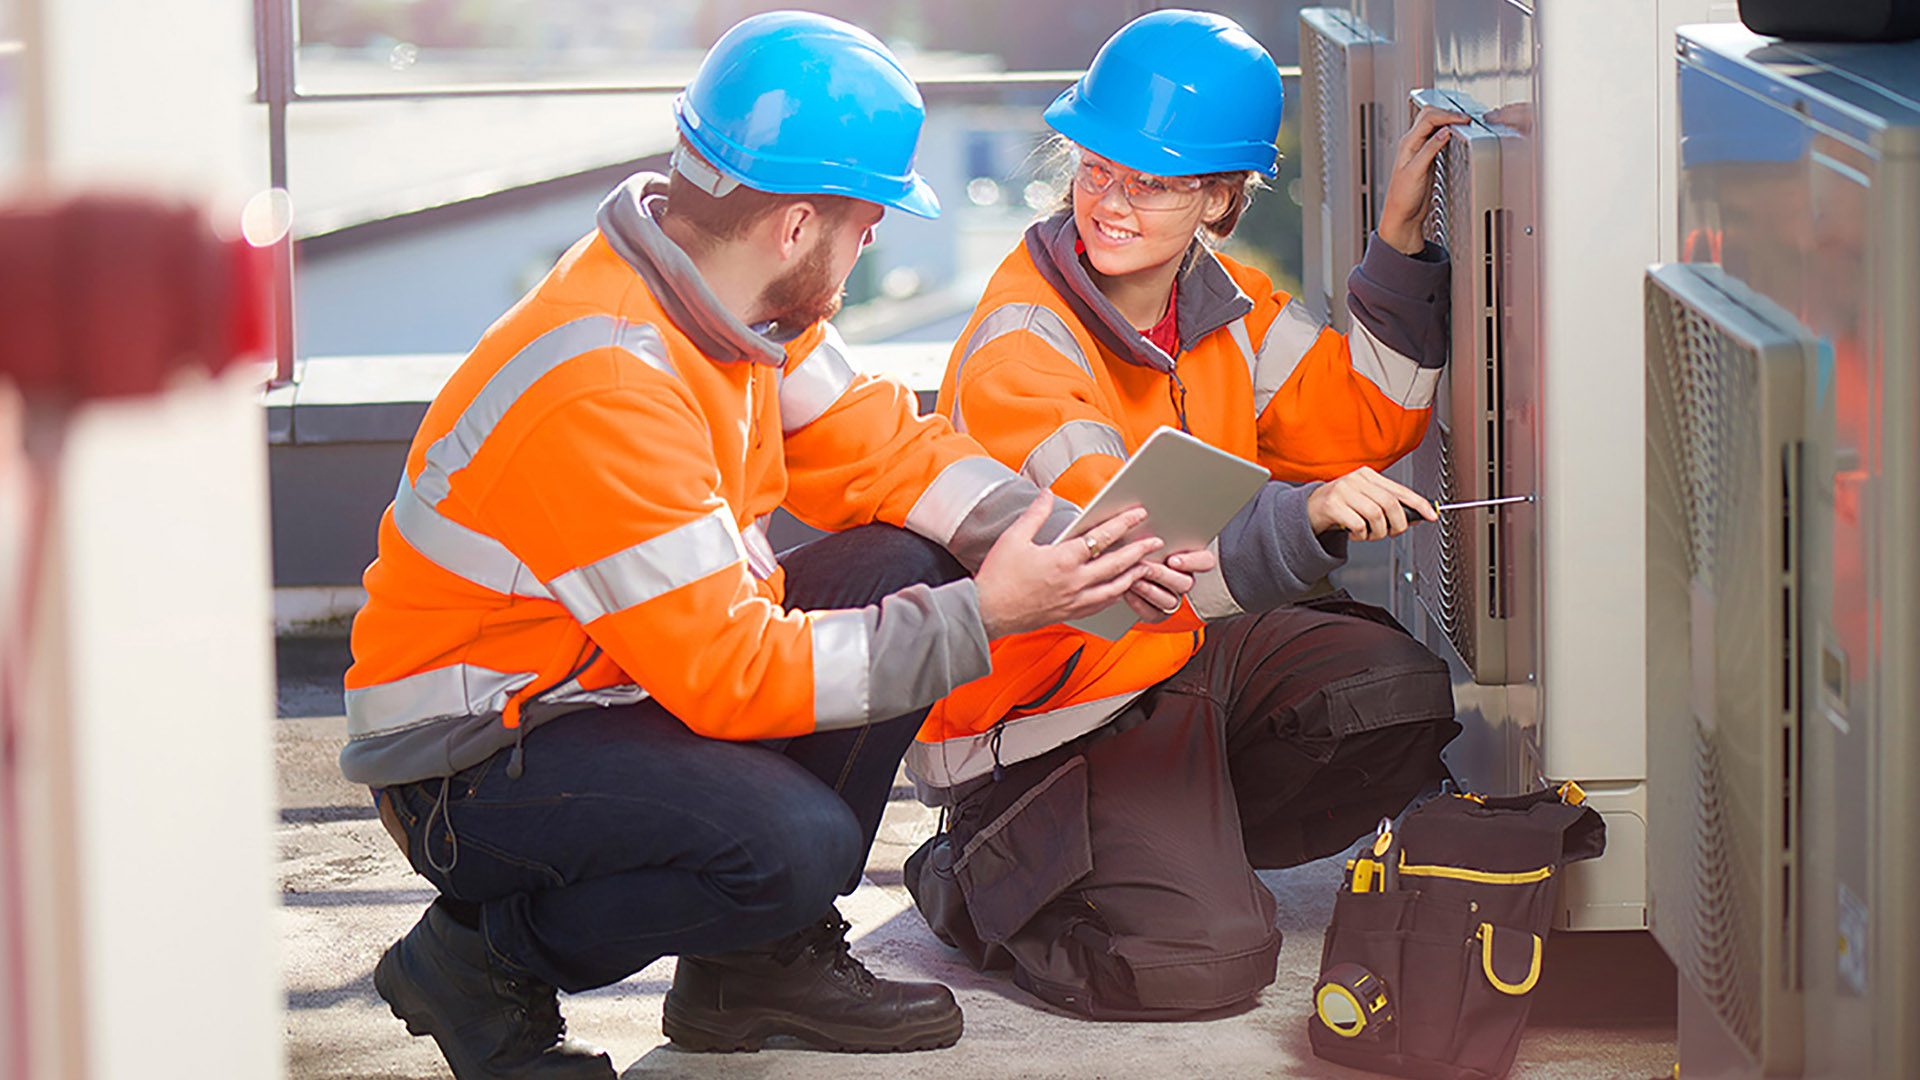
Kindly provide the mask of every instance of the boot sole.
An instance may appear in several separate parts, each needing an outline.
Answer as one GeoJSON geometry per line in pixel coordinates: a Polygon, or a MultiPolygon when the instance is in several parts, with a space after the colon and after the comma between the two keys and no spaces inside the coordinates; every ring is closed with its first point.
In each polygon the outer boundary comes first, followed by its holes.
{"type": "Polygon", "coordinates": [[[677,1006],[669,997],[663,1011],[663,1032],[680,1049],[704,1053],[757,1052],[770,1037],[794,1036],[815,1049],[849,1053],[894,1053],[941,1049],[955,1045],[963,1032],[964,1018],[957,1010],[951,1018],[915,1027],[882,1029],[840,1028],[818,1024],[796,1015],[776,1012],[758,1012],[738,1018],[703,1010],[691,1010],[677,1006]]]}

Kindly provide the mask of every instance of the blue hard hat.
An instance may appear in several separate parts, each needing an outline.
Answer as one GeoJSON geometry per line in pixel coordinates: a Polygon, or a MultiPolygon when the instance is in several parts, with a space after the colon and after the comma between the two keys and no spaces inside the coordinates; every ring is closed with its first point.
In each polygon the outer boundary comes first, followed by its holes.
{"type": "Polygon", "coordinates": [[[1174,176],[1245,170],[1277,175],[1277,138],[1283,113],[1284,91],[1281,76],[1268,53],[1233,20],[1213,13],[1170,9],[1151,12],[1125,25],[1103,45],[1084,76],[1050,105],[1044,118],[1060,134],[1099,155],[1144,173],[1174,176]]]}
{"type": "Polygon", "coordinates": [[[781,10],[754,16],[734,25],[708,52],[691,82],[673,103],[680,134],[719,172],[745,186],[776,194],[828,194],[852,197],[927,218],[938,217],[940,202],[912,164],[926,109],[917,88],[888,49],[868,32],[828,16],[781,10]]]}

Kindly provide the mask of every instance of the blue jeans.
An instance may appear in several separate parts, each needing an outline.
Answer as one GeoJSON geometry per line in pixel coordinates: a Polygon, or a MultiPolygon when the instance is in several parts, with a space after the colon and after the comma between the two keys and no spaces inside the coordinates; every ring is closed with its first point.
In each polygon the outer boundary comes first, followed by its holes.
{"type": "MultiPolygon", "coordinates": [[[[525,738],[522,776],[507,776],[508,750],[454,776],[386,788],[408,838],[408,860],[447,897],[476,906],[489,949],[507,965],[572,993],[616,982],[664,955],[716,953],[762,944],[809,925],[858,883],[900,761],[925,716],[925,710],[869,726],[759,743],[726,742],[696,735],[657,703],[566,714],[533,730],[525,738]]],[[[917,582],[937,584],[965,575],[944,549],[890,526],[868,526],[821,539],[785,554],[787,607],[800,610],[860,607],[917,582]]]]}

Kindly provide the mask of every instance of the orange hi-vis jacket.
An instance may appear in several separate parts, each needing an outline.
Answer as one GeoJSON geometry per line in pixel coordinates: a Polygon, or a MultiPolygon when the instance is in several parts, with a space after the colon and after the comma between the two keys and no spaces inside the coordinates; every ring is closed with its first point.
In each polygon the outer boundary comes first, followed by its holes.
{"type": "MultiPolygon", "coordinates": [[[[782,573],[763,528],[778,505],[818,528],[837,530],[875,521],[903,526],[944,545],[974,569],[999,533],[1039,492],[938,417],[919,417],[906,387],[851,371],[835,333],[823,322],[778,345],[729,315],[656,222],[664,181],[636,175],[602,204],[597,231],[580,240],[533,291],[491,327],[432,404],[411,446],[395,501],[380,522],[377,558],[364,576],[368,599],[353,628],[354,663],[346,678],[350,741],[340,758],[349,779],[378,786],[448,775],[511,745],[526,728],[571,710],[655,699],[696,733],[734,741],[789,736],[906,715],[988,669],[988,652],[972,580],[906,589],[860,611],[785,612],[782,573]]],[[[1047,528],[1063,528],[1073,509],[1060,503],[1047,528]]]]}
{"type": "Polygon", "coordinates": [[[1161,624],[1142,624],[1115,643],[1060,625],[993,642],[991,676],[962,686],[934,707],[906,761],[922,789],[950,789],[1004,764],[1037,755],[1106,723],[1136,696],[1178,671],[1198,647],[1205,620],[1269,608],[1301,595],[1345,559],[1345,534],[1314,538],[1304,509],[1311,482],[1335,478],[1363,465],[1384,468],[1421,442],[1445,355],[1446,253],[1436,247],[1410,258],[1375,238],[1351,282],[1355,330],[1347,337],[1333,331],[1258,272],[1195,243],[1178,280],[1175,303],[1180,349],[1171,357],[1129,325],[1096,288],[1077,254],[1073,216],[1065,212],[1035,226],[996,272],[951,357],[937,407],[1000,460],[1068,501],[1085,505],[1157,427],[1186,429],[1211,445],[1265,466],[1274,478],[1214,541],[1220,569],[1201,576],[1181,610],[1161,624]]]}

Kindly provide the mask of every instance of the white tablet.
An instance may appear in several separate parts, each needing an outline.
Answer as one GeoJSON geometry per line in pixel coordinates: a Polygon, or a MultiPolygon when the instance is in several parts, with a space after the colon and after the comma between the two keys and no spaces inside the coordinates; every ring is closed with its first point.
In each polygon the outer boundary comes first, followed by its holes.
{"type": "MultiPolygon", "coordinates": [[[[1114,515],[1137,505],[1148,510],[1148,522],[1128,533],[1119,545],[1149,534],[1166,542],[1149,560],[1160,563],[1172,552],[1204,548],[1270,477],[1266,468],[1215,448],[1186,433],[1162,425],[1152,434],[1064,531],[1062,539],[1074,539],[1114,515]]],[[[1137,622],[1136,616],[1124,601],[1117,601],[1100,612],[1070,621],[1068,625],[1110,640],[1118,639],[1137,622]]]]}

